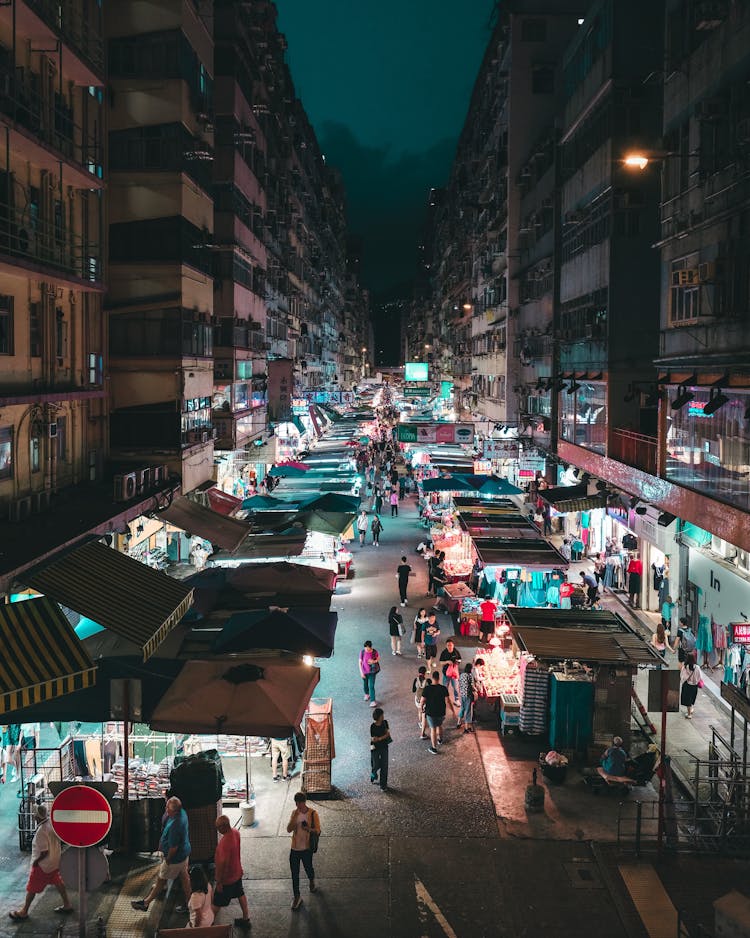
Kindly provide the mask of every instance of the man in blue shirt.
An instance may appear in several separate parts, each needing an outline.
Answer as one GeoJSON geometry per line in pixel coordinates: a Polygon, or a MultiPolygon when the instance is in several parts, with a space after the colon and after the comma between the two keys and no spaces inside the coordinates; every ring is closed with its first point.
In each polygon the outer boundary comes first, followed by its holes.
{"type": "Polygon", "coordinates": [[[623,741],[621,737],[615,735],[612,745],[605,752],[601,761],[601,765],[607,775],[619,777],[623,777],[626,773],[626,764],[628,759],[628,755],[623,748],[623,741]]]}
{"type": "Polygon", "coordinates": [[[163,857],[157,873],[157,879],[147,896],[143,899],[133,901],[131,905],[135,910],[147,911],[151,903],[165,888],[168,882],[180,879],[186,905],[191,893],[190,880],[188,872],[188,865],[191,848],[188,829],[188,818],[179,798],[172,797],[167,800],[159,848],[163,857]]]}

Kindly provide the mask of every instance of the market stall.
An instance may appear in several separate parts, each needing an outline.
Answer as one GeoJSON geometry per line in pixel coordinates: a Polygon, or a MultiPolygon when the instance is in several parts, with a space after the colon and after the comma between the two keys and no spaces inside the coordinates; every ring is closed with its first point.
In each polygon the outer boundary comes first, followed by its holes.
{"type": "Polygon", "coordinates": [[[476,538],[472,540],[473,548],[482,567],[477,591],[479,596],[497,599],[505,606],[512,605],[544,607],[548,604],[558,605],[560,600],[559,590],[566,577],[568,562],[556,548],[542,538],[476,538]]]}

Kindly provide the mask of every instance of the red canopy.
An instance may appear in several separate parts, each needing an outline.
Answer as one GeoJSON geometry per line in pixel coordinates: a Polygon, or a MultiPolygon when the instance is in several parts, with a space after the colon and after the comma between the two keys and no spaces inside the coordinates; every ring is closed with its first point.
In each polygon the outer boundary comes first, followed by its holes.
{"type": "Polygon", "coordinates": [[[230,516],[241,507],[242,500],[231,495],[214,486],[207,493],[209,505],[212,510],[224,516],[230,516]]]}

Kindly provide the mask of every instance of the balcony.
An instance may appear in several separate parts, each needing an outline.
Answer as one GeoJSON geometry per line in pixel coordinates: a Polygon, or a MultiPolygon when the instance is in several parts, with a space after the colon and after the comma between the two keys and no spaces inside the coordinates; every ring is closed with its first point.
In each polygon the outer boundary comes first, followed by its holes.
{"type": "Polygon", "coordinates": [[[259,323],[249,322],[235,323],[225,320],[214,327],[214,336],[213,340],[215,349],[224,348],[245,349],[260,352],[266,352],[266,340],[259,323]]]}
{"type": "Polygon", "coordinates": [[[67,229],[64,201],[55,201],[54,219],[41,219],[30,203],[19,213],[5,202],[0,200],[0,268],[11,269],[20,267],[54,271],[54,279],[73,287],[85,290],[101,290],[102,268],[98,245],[87,241],[67,229]]]}
{"type": "Polygon", "coordinates": [[[609,456],[625,464],[643,471],[651,475],[657,475],[657,464],[658,442],[656,437],[647,436],[633,431],[613,427],[611,435],[609,456]]]}

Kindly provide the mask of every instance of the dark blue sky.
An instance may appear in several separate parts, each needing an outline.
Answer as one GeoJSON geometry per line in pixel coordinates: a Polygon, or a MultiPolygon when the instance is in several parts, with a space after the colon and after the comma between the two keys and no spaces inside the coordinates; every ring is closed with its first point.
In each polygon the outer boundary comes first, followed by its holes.
{"type": "Polygon", "coordinates": [[[363,282],[376,292],[388,290],[412,277],[419,226],[429,187],[445,183],[474,82],[490,34],[489,23],[495,0],[309,0],[277,0],[280,27],[288,39],[288,59],[298,93],[314,126],[327,161],[341,170],[347,187],[350,229],[364,238],[363,282]]]}

